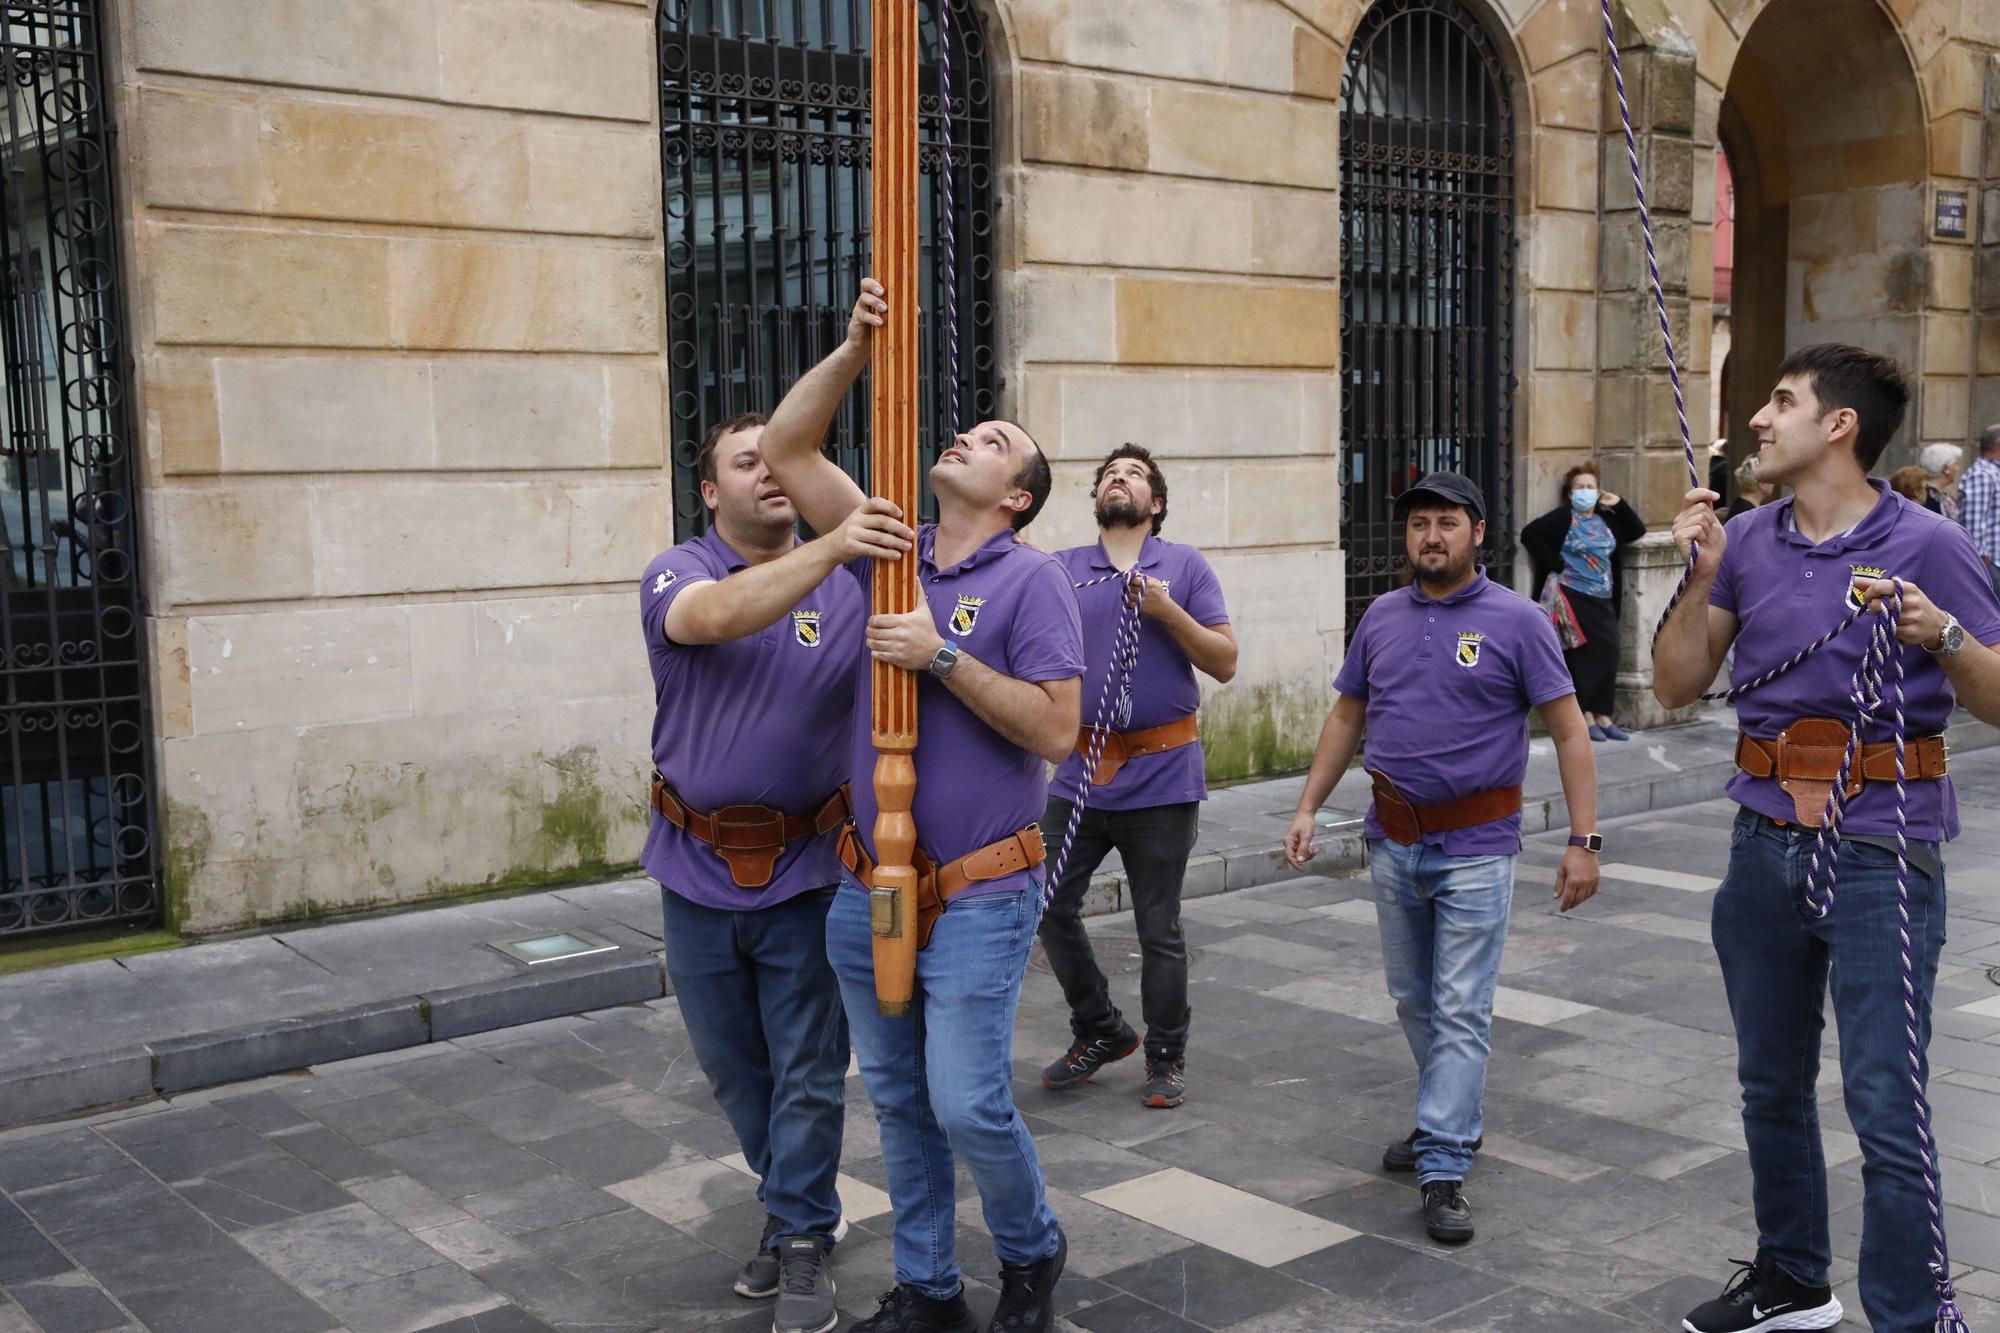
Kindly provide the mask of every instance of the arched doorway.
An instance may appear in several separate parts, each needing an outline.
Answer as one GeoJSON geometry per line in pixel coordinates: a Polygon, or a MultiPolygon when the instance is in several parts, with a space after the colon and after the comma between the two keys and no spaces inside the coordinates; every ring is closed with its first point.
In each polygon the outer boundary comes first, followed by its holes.
{"type": "Polygon", "coordinates": [[[1342,540],[1346,555],[1346,629],[1350,639],[1369,601],[1396,585],[1404,544],[1391,514],[1394,498],[1421,474],[1443,468],[1461,471],[1482,485],[1490,519],[1483,563],[1505,571],[1512,560],[1514,197],[1514,110],[1498,47],[1484,26],[1461,0],[1379,0],[1362,18],[1350,47],[1342,86],[1341,149],[1342,280],[1342,540]]]}
{"type": "MultiPolygon", "coordinates": [[[[1765,402],[1785,351],[1812,342],[1842,340],[1892,355],[1913,369],[1920,364],[1922,315],[1926,298],[1925,219],[1928,140],[1914,68],[1896,29],[1874,0],[1776,0],[1751,24],[1731,71],[1720,116],[1720,135],[1735,185],[1726,425],[1732,463],[1755,450],[1747,422],[1765,402]]],[[[1882,463],[1890,468],[1917,437],[1914,410],[1882,463]]]]}
{"type": "MultiPolygon", "coordinates": [[[[864,0],[772,5],[762,0],[662,0],[658,13],[676,538],[694,536],[707,525],[694,468],[699,443],[711,423],[742,411],[769,411],[789,385],[838,344],[869,261],[869,6],[864,0]]],[[[993,96],[984,31],[970,0],[945,0],[950,6],[954,215],[962,426],[996,411],[995,230],[993,223],[993,96]]],[[[938,378],[945,373],[945,292],[936,239],[944,232],[943,131],[936,0],[921,0],[923,68],[921,164],[932,185],[924,221],[922,402],[934,406],[922,446],[930,453],[949,433],[938,378]]],[[[834,456],[851,473],[863,477],[866,392],[850,395],[830,433],[834,456]]]]}

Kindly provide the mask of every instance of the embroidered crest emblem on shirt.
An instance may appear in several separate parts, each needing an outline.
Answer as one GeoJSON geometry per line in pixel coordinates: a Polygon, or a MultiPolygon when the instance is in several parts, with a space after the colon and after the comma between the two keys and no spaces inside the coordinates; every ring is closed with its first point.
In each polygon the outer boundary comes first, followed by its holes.
{"type": "Polygon", "coordinates": [[[1467,668],[1476,667],[1480,659],[1483,641],[1486,636],[1482,633],[1467,632],[1457,635],[1456,660],[1460,666],[1467,668]]]}
{"type": "Polygon", "coordinates": [[[676,580],[676,576],[670,572],[662,571],[656,576],[651,591],[655,596],[665,592],[676,580]]]}
{"type": "Polygon", "coordinates": [[[1860,610],[1864,607],[1863,595],[1868,585],[1876,580],[1889,577],[1886,569],[1869,565],[1850,565],[1850,580],[1846,600],[1851,609],[1860,610]]]}
{"type": "Polygon", "coordinates": [[[794,610],[791,614],[793,622],[795,639],[803,646],[810,648],[818,646],[821,642],[821,612],[794,610]]]}
{"type": "Polygon", "coordinates": [[[949,619],[949,624],[954,633],[961,635],[969,634],[973,630],[986,599],[972,596],[960,596],[957,600],[957,604],[949,619]]]}

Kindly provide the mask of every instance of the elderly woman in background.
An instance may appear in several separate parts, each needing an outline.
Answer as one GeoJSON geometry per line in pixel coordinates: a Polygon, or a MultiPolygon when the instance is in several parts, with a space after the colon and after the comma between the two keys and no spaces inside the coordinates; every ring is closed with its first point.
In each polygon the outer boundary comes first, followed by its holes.
{"type": "Polygon", "coordinates": [[[1957,521],[1959,513],[1958,486],[1964,454],[1963,446],[1945,442],[1938,442],[1924,446],[1919,452],[1919,463],[1925,472],[1931,508],[1949,520],[1957,521]]]}
{"type": "Polygon", "coordinates": [[[1770,501],[1774,497],[1775,489],[1759,480],[1757,455],[1749,455],[1737,466],[1734,473],[1738,486],[1739,497],[1732,502],[1725,517],[1732,518],[1770,501]]]}
{"type": "Polygon", "coordinates": [[[1600,490],[1596,466],[1587,464],[1570,468],[1559,485],[1563,503],[1526,526],[1521,539],[1534,564],[1535,588],[1541,593],[1553,577],[1572,611],[1584,641],[1564,652],[1592,740],[1629,740],[1629,735],[1614,722],[1615,679],[1620,652],[1619,615],[1623,578],[1617,567],[1616,550],[1644,536],[1647,526],[1634,509],[1617,496],[1600,490]]]}

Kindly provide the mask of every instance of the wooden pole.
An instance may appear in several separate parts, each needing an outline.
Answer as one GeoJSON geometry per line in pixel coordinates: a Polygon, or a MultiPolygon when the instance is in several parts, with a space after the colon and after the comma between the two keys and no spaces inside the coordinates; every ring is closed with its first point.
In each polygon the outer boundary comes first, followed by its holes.
{"type": "MultiPolygon", "coordinates": [[[[886,288],[889,306],[886,324],[874,334],[871,367],[871,424],[874,493],[898,505],[912,525],[919,508],[918,404],[919,342],[918,0],[871,0],[873,29],[872,99],[872,214],[874,275],[886,288]]],[[[873,778],[878,811],[873,832],[877,862],[871,887],[871,920],[878,1009],[883,1016],[907,1016],[913,1000],[917,944],[914,798],[916,779],[913,756],[917,741],[917,679],[912,673],[876,661],[872,667],[872,738],[877,757],[873,778]]],[[[875,562],[872,605],[877,613],[905,613],[922,605],[914,550],[902,560],[875,562]]]]}

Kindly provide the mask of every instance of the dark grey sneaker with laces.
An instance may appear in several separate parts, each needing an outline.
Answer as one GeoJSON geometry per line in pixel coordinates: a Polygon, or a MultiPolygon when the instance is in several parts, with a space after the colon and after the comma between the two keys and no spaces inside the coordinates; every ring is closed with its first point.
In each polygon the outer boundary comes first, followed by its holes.
{"type": "Polygon", "coordinates": [[[1002,1264],[1000,1273],[1002,1292],[986,1333],[1046,1333],[1054,1327],[1054,1289],[1066,1266],[1067,1237],[1058,1227],[1058,1247],[1052,1255],[1038,1263],[1017,1267],[1002,1264]]]}
{"type": "Polygon", "coordinates": [[[881,1296],[877,1313],[851,1326],[849,1333],[977,1333],[977,1320],[961,1293],[943,1300],[930,1297],[906,1285],[900,1284],[881,1296]]]}
{"type": "MultiPolygon", "coordinates": [[[[783,1224],[776,1218],[767,1214],[759,1249],[741,1269],[732,1289],[739,1295],[751,1299],[768,1299],[778,1295],[780,1284],[780,1262],[774,1248],[774,1242],[784,1231],[783,1224]]],[[[826,1249],[830,1253],[833,1245],[846,1237],[849,1225],[844,1216],[838,1220],[826,1249]]]]}
{"type": "Polygon", "coordinates": [[[818,1236],[786,1236],[778,1239],[774,1248],[780,1265],[779,1288],[771,1333],[831,1333],[840,1319],[835,1304],[835,1284],[827,1263],[828,1241],[818,1236]]]}
{"type": "Polygon", "coordinates": [[[1169,1109],[1179,1107],[1185,1101],[1185,1058],[1157,1059],[1149,1057],[1146,1063],[1146,1078],[1141,1097],[1142,1106],[1153,1109],[1169,1109]]]}
{"type": "Polygon", "coordinates": [[[1734,1260],[1739,1270],[1720,1296],[1697,1307],[1683,1320],[1682,1328],[1690,1333],[1761,1333],[1779,1330],[1825,1330],[1841,1323],[1845,1309],[1827,1285],[1810,1286],[1789,1276],[1767,1255],[1760,1253],[1754,1262],[1734,1260]]]}
{"type": "Polygon", "coordinates": [[[1066,1091],[1082,1085],[1104,1066],[1130,1056],[1140,1045],[1140,1037],[1130,1026],[1121,1024],[1120,1033],[1109,1037],[1077,1038],[1064,1055],[1045,1067],[1042,1076],[1043,1085],[1051,1091],[1066,1091]]]}
{"type": "Polygon", "coordinates": [[[1462,1192],[1462,1182],[1457,1180],[1437,1180],[1421,1186],[1423,1213],[1427,1232],[1432,1239],[1448,1244],[1464,1243],[1473,1239],[1474,1229],[1471,1210],[1462,1192]]]}

